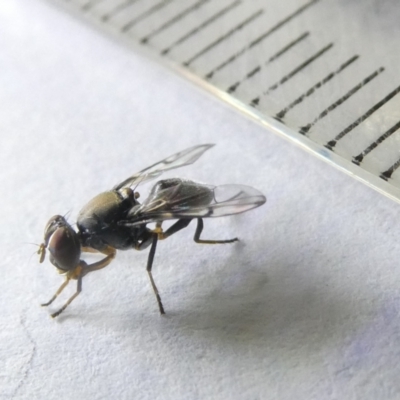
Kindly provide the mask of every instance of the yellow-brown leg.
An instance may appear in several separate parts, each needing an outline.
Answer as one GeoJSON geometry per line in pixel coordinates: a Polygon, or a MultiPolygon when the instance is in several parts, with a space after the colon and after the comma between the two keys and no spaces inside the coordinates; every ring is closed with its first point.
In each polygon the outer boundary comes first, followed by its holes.
{"type": "Polygon", "coordinates": [[[93,248],[89,247],[81,247],[81,251],[83,252],[94,253],[98,253],[99,251],[93,248]]]}
{"type": "Polygon", "coordinates": [[[64,283],[53,297],[50,302],[45,304],[46,305],[50,304],[58,295],[61,292],[71,279],[77,279],[77,290],[58,311],[50,315],[54,318],[61,314],[75,298],[79,295],[82,290],[82,278],[90,272],[99,270],[109,265],[114,258],[116,254],[116,250],[109,246],[100,252],[104,254],[107,254],[107,256],[101,260],[97,262],[87,265],[85,261],[81,260],[78,266],[75,270],[68,273],[66,281],[64,283]]]}
{"type": "Polygon", "coordinates": [[[70,279],[68,276],[66,279],[54,295],[50,300],[46,303],[41,304],[41,306],[45,307],[51,304],[63,290],[68,284],[70,280],[70,279]]]}
{"type": "Polygon", "coordinates": [[[60,309],[56,312],[51,314],[51,317],[54,318],[61,314],[74,299],[78,296],[82,289],[82,276],[79,276],[77,279],[77,290],[60,309]]]}
{"type": "MultiPolygon", "coordinates": [[[[116,255],[116,249],[108,245],[105,249],[101,250],[101,253],[105,254],[108,256],[97,262],[87,265],[86,262],[83,267],[82,276],[84,276],[88,273],[94,271],[102,269],[109,265],[116,255]]],[[[94,251],[89,251],[92,252],[96,252],[95,248],[94,251]]],[[[88,249],[92,249],[90,248],[85,248],[88,249]]]]}
{"type": "Polygon", "coordinates": [[[180,219],[168,228],[165,232],[163,231],[161,226],[162,222],[157,223],[156,228],[151,232],[157,233],[158,237],[158,240],[164,240],[182,229],[186,228],[189,224],[191,221],[191,219],[180,219]]]}

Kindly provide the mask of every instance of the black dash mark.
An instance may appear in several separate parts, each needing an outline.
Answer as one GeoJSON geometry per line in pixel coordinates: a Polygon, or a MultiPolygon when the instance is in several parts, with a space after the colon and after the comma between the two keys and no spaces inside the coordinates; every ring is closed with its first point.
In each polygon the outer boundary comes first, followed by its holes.
{"type": "Polygon", "coordinates": [[[262,66],[258,65],[260,66],[258,66],[248,73],[246,75],[241,81],[238,81],[234,84],[230,86],[227,90],[228,93],[233,93],[239,86],[241,84],[245,81],[249,79],[256,74],[261,71],[262,66]]]}
{"type": "Polygon", "coordinates": [[[335,102],[322,112],[319,115],[314,121],[303,127],[298,132],[305,135],[317,122],[323,118],[328,114],[339,106],[353,95],[364,86],[371,81],[381,73],[384,71],[383,66],[376,71],[361,82],[353,88],[345,95],[335,102]]]}
{"type": "Polygon", "coordinates": [[[388,130],[362,152],[357,156],[353,158],[352,162],[358,165],[363,161],[364,157],[370,153],[373,150],[380,144],[389,137],[400,128],[400,121],[388,130]]]}
{"type": "MultiPolygon", "coordinates": [[[[309,32],[305,32],[305,33],[285,46],[275,54],[267,60],[267,62],[263,65],[266,66],[278,58],[303,40],[308,36],[309,36],[309,32]]],[[[246,74],[245,78],[240,81],[237,82],[229,87],[227,91],[230,93],[234,92],[239,86],[241,84],[255,75],[259,72],[260,72],[263,66],[259,65],[251,71],[250,72],[246,74]]]]}
{"type": "Polygon", "coordinates": [[[216,67],[205,76],[206,79],[211,79],[215,73],[222,69],[232,62],[237,59],[249,50],[255,46],[259,44],[270,35],[277,30],[282,27],[287,23],[320,0],[312,0],[304,5],[288,16],[279,22],[263,34],[255,39],[247,45],[241,49],[235,52],[236,53],[216,67]]]}
{"type": "Polygon", "coordinates": [[[385,171],[381,174],[380,173],[380,178],[381,178],[387,181],[387,180],[391,178],[393,173],[400,167],[400,158],[397,162],[392,165],[389,169],[385,171]]]}
{"type": "Polygon", "coordinates": [[[84,11],[88,11],[93,7],[103,1],[105,0],[90,0],[81,6],[81,9],[84,11]]]}
{"type": "Polygon", "coordinates": [[[161,9],[163,8],[174,0],[164,0],[156,4],[145,12],[135,18],[126,24],[121,28],[121,32],[125,32],[124,33],[128,31],[136,24],[155,13],[161,9]]]}
{"type": "Polygon", "coordinates": [[[141,39],[141,43],[147,43],[150,39],[171,26],[178,22],[182,19],[187,15],[201,7],[204,4],[210,1],[211,0],[201,0],[181,12],[166,22],[149,34],[141,39]]]}
{"type": "Polygon", "coordinates": [[[276,118],[280,120],[284,118],[288,111],[294,107],[299,104],[306,98],[313,94],[317,90],[327,83],[346,68],[359,58],[359,56],[355,55],[343,64],[336,70],[327,75],[326,77],[313,86],[303,94],[296,99],[288,106],[278,113],[276,114],[276,118]]]}
{"type": "Polygon", "coordinates": [[[259,105],[260,98],[259,97],[254,99],[253,99],[251,103],[249,104],[253,107],[255,107],[259,105]]]}
{"type": "Polygon", "coordinates": [[[235,1],[215,14],[198,26],[194,28],[176,41],[168,47],[161,51],[161,55],[165,55],[171,51],[171,49],[177,46],[185,41],[218,19],[233,9],[241,3],[241,1],[235,1]]]}
{"type": "Polygon", "coordinates": [[[380,101],[376,104],[364,114],[338,134],[334,139],[329,142],[324,146],[331,150],[336,146],[337,142],[343,138],[348,133],[354,129],[376,111],[389,101],[396,95],[400,92],[400,86],[399,86],[380,101]]]}
{"type": "MultiPolygon", "coordinates": [[[[275,84],[271,86],[264,92],[263,91],[263,95],[266,95],[280,86],[296,75],[297,73],[301,71],[324,54],[327,51],[333,47],[333,43],[330,43],[298,66],[288,74],[281,79],[275,84]]],[[[254,106],[258,105],[258,102],[260,98],[259,96],[251,101],[250,105],[254,106]],[[257,100],[257,105],[256,103],[257,100]]]]}
{"type": "Polygon", "coordinates": [[[132,5],[141,0],[127,0],[126,2],[118,4],[117,6],[106,14],[104,14],[101,18],[102,21],[105,22],[112,18],[119,13],[132,5]]]}
{"type": "Polygon", "coordinates": [[[288,74],[281,79],[280,81],[268,88],[266,92],[263,93],[264,95],[276,89],[281,85],[290,79],[294,76],[299,72],[316,60],[321,56],[327,51],[333,47],[333,43],[330,43],[312,56],[293,70],[288,74]]]}
{"type": "Polygon", "coordinates": [[[266,62],[269,63],[275,60],[299,43],[303,40],[309,36],[309,32],[305,32],[296,39],[291,42],[285,46],[274,55],[266,62]]]}
{"type": "Polygon", "coordinates": [[[256,12],[236,26],[230,30],[225,34],[214,41],[208,45],[184,63],[183,64],[183,65],[188,66],[194,61],[222,42],[233,34],[242,29],[247,25],[263,14],[264,9],[261,9],[256,12]]]}

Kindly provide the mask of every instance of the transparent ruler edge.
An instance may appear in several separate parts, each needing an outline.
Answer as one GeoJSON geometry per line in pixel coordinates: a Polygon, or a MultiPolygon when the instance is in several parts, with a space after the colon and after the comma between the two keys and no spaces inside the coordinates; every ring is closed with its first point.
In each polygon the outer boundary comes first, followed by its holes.
{"type": "Polygon", "coordinates": [[[89,24],[108,38],[112,38],[120,44],[123,43],[125,46],[167,68],[179,76],[184,78],[193,83],[204,92],[221,101],[231,106],[247,118],[257,123],[268,130],[295,144],[320,159],[398,203],[400,203],[400,189],[391,184],[386,181],[338,155],[325,147],[314,142],[277,120],[238,100],[226,92],[214,86],[181,65],[173,61],[162,57],[150,48],[142,45],[134,39],[124,35],[117,29],[110,25],[104,24],[89,13],[86,14],[80,13],[75,4],[62,0],[41,0],[46,3],[56,7],[60,10],[67,11],[72,15],[82,21],[89,24]]]}

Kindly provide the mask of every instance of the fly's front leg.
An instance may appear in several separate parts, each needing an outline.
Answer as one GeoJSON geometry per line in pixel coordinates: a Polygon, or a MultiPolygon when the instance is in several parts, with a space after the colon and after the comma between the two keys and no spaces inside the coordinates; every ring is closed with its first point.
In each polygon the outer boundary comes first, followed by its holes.
{"type": "Polygon", "coordinates": [[[58,311],[50,315],[54,318],[60,315],[77,296],[81,293],[82,289],[82,278],[90,272],[99,270],[106,267],[115,257],[116,251],[113,247],[108,246],[100,252],[108,255],[98,262],[96,262],[88,265],[85,261],[81,260],[78,266],[74,270],[67,273],[67,277],[65,282],[61,286],[51,300],[47,303],[43,304],[45,306],[49,305],[61,292],[67,285],[71,279],[77,279],[77,290],[58,311]]]}
{"type": "Polygon", "coordinates": [[[41,306],[45,307],[51,304],[58,296],[68,284],[70,280],[71,279],[67,277],[63,284],[60,287],[56,292],[54,295],[48,302],[41,304],[41,306]]]}
{"type": "Polygon", "coordinates": [[[64,305],[63,307],[62,307],[56,312],[52,314],[51,315],[52,318],[54,318],[61,314],[67,307],[79,294],[82,290],[82,275],[80,275],[77,279],[77,288],[76,292],[72,295],[64,305]]]}
{"type": "MultiPolygon", "coordinates": [[[[109,265],[116,255],[116,249],[110,246],[108,246],[103,249],[98,251],[108,256],[97,262],[87,265],[85,262],[85,265],[83,269],[83,275],[81,276],[84,276],[90,272],[99,270],[104,268],[109,265]]],[[[96,252],[97,250],[89,248],[85,248],[86,253],[87,252],[96,252]]]]}
{"type": "Polygon", "coordinates": [[[95,249],[94,248],[88,247],[81,247],[81,251],[84,252],[93,253],[97,253],[100,251],[95,249]]]}
{"type": "Polygon", "coordinates": [[[200,239],[200,236],[204,227],[204,224],[202,218],[197,218],[197,227],[194,236],[194,240],[196,243],[207,244],[221,244],[232,243],[240,240],[237,238],[230,239],[226,240],[206,240],[200,239]]]}

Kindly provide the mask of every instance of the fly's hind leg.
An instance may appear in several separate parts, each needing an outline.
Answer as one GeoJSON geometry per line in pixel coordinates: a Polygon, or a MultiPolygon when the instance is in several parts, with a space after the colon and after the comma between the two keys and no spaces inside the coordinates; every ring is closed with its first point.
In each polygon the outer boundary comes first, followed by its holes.
{"type": "Polygon", "coordinates": [[[161,223],[158,223],[154,232],[158,234],[158,239],[161,240],[167,239],[169,237],[188,226],[192,219],[180,219],[171,226],[164,232],[163,232],[161,227],[161,223]]]}
{"type": "Polygon", "coordinates": [[[203,230],[204,226],[203,219],[201,218],[197,218],[197,227],[194,236],[194,240],[196,243],[205,244],[223,244],[232,243],[239,240],[240,239],[236,238],[225,240],[206,240],[200,239],[200,236],[203,230]]]}
{"type": "MultiPolygon", "coordinates": [[[[162,230],[161,226],[162,222],[158,222],[154,231],[148,231],[148,236],[136,248],[137,250],[141,250],[147,247],[152,242],[147,264],[147,270],[152,287],[156,297],[159,308],[161,314],[165,314],[164,308],[158,290],[151,272],[158,240],[165,239],[182,229],[188,226],[192,219],[186,219],[180,219],[164,232],[162,230]]],[[[239,240],[237,238],[226,240],[205,240],[199,239],[204,226],[202,218],[197,218],[198,223],[194,237],[194,241],[197,243],[214,244],[218,244],[231,243],[239,240]]]]}

